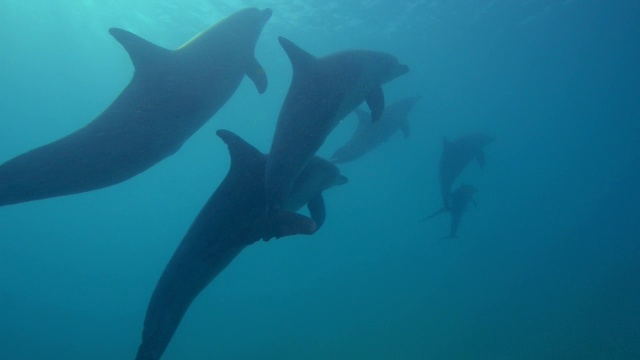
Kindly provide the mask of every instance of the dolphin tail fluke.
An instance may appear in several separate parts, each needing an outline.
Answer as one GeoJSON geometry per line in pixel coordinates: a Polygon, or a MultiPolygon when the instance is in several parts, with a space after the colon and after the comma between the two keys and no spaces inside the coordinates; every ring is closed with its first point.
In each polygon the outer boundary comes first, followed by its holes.
{"type": "Polygon", "coordinates": [[[301,234],[310,235],[316,231],[317,227],[315,221],[305,216],[300,214],[279,209],[272,209],[268,216],[266,234],[263,238],[266,241],[274,237],[277,239],[282,237],[301,234]]]}
{"type": "Polygon", "coordinates": [[[449,211],[447,208],[443,207],[437,211],[421,219],[420,221],[425,221],[430,219],[442,213],[449,211]]]}

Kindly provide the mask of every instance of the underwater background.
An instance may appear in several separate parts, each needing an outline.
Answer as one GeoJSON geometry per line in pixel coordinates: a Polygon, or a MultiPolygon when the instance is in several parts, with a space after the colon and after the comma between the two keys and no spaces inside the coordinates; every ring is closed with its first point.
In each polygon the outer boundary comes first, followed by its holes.
{"type": "MultiPolygon", "coordinates": [[[[384,87],[387,104],[406,96],[423,96],[410,115],[411,135],[406,141],[399,134],[359,160],[339,166],[350,182],[326,192],[327,222],[314,236],[295,236],[250,245],[193,302],[162,359],[640,359],[640,3],[635,0],[538,0],[364,1],[62,0],[40,1],[0,0],[0,163],[59,138],[87,124],[115,99],[134,72],[127,54],[107,32],[110,27],[122,27],[166,48],[176,48],[216,21],[246,6],[274,9],[257,44],[256,55],[269,76],[269,89],[261,96],[247,79],[227,104],[174,155],[131,180],[98,191],[0,207],[0,359],[133,359],[138,346],[147,304],[159,276],[194,218],[228,171],[229,155],[215,131],[221,128],[232,130],[263,151],[269,148],[279,110],[291,80],[291,64],[276,40],[282,34],[317,56],[359,47],[391,52],[412,70],[384,87]],[[487,146],[484,170],[472,163],[458,180],[478,187],[477,206],[468,209],[456,239],[442,239],[448,232],[448,216],[418,221],[441,205],[437,172],[443,137],[454,138],[477,130],[493,135],[497,141],[487,146]]],[[[351,136],[357,118],[350,114],[328,139],[318,155],[328,157],[351,136]]]]}

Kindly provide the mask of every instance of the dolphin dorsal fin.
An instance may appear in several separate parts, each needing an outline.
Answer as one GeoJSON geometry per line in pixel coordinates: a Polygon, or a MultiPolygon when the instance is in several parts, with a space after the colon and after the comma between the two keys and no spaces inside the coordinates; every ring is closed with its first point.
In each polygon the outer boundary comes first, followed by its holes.
{"type": "Polygon", "coordinates": [[[225,143],[229,150],[231,161],[231,168],[239,168],[247,166],[248,163],[258,161],[264,158],[265,155],[253,146],[231,131],[220,129],[216,133],[225,143]]]}
{"type": "Polygon", "coordinates": [[[144,72],[157,67],[160,63],[166,63],[167,58],[171,56],[171,50],[165,49],[146,40],[141,37],[123,29],[117,28],[111,28],[109,32],[125,49],[129,55],[136,71],[137,72],[144,72]]]}
{"type": "Polygon", "coordinates": [[[295,44],[291,41],[281,36],[278,39],[281,45],[289,58],[295,73],[309,67],[317,61],[316,57],[306,51],[295,44]]]}

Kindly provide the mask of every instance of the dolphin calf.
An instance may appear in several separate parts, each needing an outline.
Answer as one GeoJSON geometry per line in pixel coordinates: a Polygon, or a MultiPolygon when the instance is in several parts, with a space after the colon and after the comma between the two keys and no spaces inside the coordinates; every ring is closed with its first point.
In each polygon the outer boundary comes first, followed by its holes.
{"type": "Polygon", "coordinates": [[[195,132],[227,102],[246,75],[254,82],[259,93],[263,93],[268,85],[266,75],[254,56],[254,48],[263,27],[272,14],[270,9],[261,10],[250,8],[235,13],[207,29],[175,51],[162,48],[124,30],[113,27],[110,32],[129,54],[135,70],[130,82],[113,103],[88,125],[65,137],[16,157],[0,165],[0,206],[34,200],[95,190],[122,182],[144,171],[177,151],[186,141],[195,132]]]}
{"type": "Polygon", "coordinates": [[[395,102],[386,106],[379,121],[373,124],[371,120],[371,113],[366,112],[358,108],[355,111],[359,121],[356,129],[350,140],[343,146],[335,151],[330,160],[335,163],[343,163],[355,160],[376,147],[390,139],[396,131],[401,130],[405,139],[408,138],[410,131],[408,116],[415,104],[419,101],[420,97],[408,97],[395,102]]]}
{"type": "Polygon", "coordinates": [[[449,201],[452,186],[455,180],[461,173],[466,166],[475,158],[482,169],[484,167],[485,159],[483,150],[486,145],[495,140],[495,137],[480,133],[474,133],[459,138],[452,141],[443,138],[443,148],[439,166],[439,175],[441,194],[444,209],[450,206],[449,201]]]}
{"type": "Polygon", "coordinates": [[[284,210],[273,214],[267,213],[264,194],[264,173],[267,160],[266,156],[230,131],[220,130],[216,133],[227,144],[231,158],[231,165],[227,175],[199,213],[166,267],[152,295],[145,318],[141,344],[138,350],[136,360],[155,360],[161,357],[189,306],[199,293],[247,246],[259,240],[296,234],[311,234],[321,227],[325,217],[325,210],[322,192],[333,186],[346,183],[346,179],[332,163],[317,157],[313,158],[294,184],[291,196],[284,202],[284,210]],[[307,204],[313,220],[292,212],[307,204]]]}
{"type": "Polygon", "coordinates": [[[287,94],[280,111],[266,169],[266,187],[267,205],[269,209],[281,208],[291,189],[293,184],[308,162],[324,142],[329,134],[342,119],[365,100],[372,112],[372,121],[376,122],[380,117],[384,109],[384,96],[381,86],[386,83],[409,71],[408,67],[399,63],[397,58],[387,53],[361,50],[344,51],[320,58],[315,57],[281,36],[279,40],[290,60],[293,70],[293,77],[287,94]]]}
{"type": "Polygon", "coordinates": [[[450,194],[449,207],[444,207],[432,214],[420,220],[422,221],[427,220],[432,218],[439,214],[446,212],[450,212],[451,214],[450,235],[446,238],[455,238],[462,216],[468,208],[469,203],[475,203],[473,197],[477,191],[477,189],[470,185],[462,185],[450,194]]]}

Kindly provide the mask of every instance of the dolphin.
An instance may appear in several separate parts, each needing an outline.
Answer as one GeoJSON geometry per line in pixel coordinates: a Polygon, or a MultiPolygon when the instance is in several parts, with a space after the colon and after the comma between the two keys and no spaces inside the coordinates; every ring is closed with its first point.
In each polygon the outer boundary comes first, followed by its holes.
{"type": "Polygon", "coordinates": [[[330,160],[337,164],[356,160],[371,150],[390,139],[396,131],[401,130],[405,139],[409,137],[410,131],[408,116],[415,104],[419,101],[420,97],[408,97],[387,105],[379,121],[375,123],[371,123],[371,114],[358,108],[355,111],[359,121],[357,128],[349,141],[343,146],[335,151],[330,160]]]}
{"type": "Polygon", "coordinates": [[[161,48],[123,29],[113,28],[109,31],[129,54],[135,70],[131,81],[111,105],[86,126],[63,138],[18,156],[0,165],[0,206],[34,200],[95,190],[122,182],[144,171],[175,152],[228,101],[246,75],[254,82],[260,94],[267,88],[267,75],[254,57],[254,48],[263,27],[272,14],[270,9],[261,10],[249,8],[235,13],[207,29],[176,50],[161,48]]]}
{"type": "Polygon", "coordinates": [[[279,41],[291,61],[293,72],[292,80],[279,114],[266,168],[266,187],[267,205],[269,209],[281,208],[291,189],[295,180],[338,123],[365,100],[372,112],[372,121],[376,122],[381,116],[384,109],[384,98],[382,85],[408,72],[409,68],[405,65],[400,64],[397,58],[387,53],[362,50],[345,51],[319,58],[315,57],[285,38],[280,37],[279,41]]]}
{"type": "Polygon", "coordinates": [[[450,194],[449,207],[444,207],[430,215],[420,220],[422,221],[427,220],[432,218],[439,214],[450,211],[451,215],[450,234],[446,238],[453,238],[457,237],[456,233],[460,223],[463,214],[467,209],[470,202],[476,204],[473,198],[478,189],[470,185],[462,185],[450,194]]]}
{"type": "Polygon", "coordinates": [[[495,137],[480,133],[473,133],[451,141],[443,137],[443,148],[439,166],[439,176],[442,201],[445,209],[450,206],[449,202],[451,190],[453,183],[467,165],[475,158],[482,169],[485,163],[485,159],[483,150],[486,145],[494,141],[495,137]]]}
{"type": "Polygon", "coordinates": [[[325,217],[325,210],[322,192],[330,187],[346,183],[346,179],[332,163],[317,157],[312,158],[294,184],[292,194],[285,202],[283,211],[272,214],[267,213],[264,194],[264,172],[267,160],[266,156],[236,135],[226,130],[220,130],[216,133],[227,144],[231,158],[231,164],[227,175],[197,216],[160,277],[150,301],[145,318],[141,344],[138,350],[136,360],[155,360],[161,357],[189,306],[201,291],[247,246],[261,239],[267,240],[294,234],[311,234],[321,227],[325,217]],[[313,220],[293,212],[306,204],[313,220]]]}

